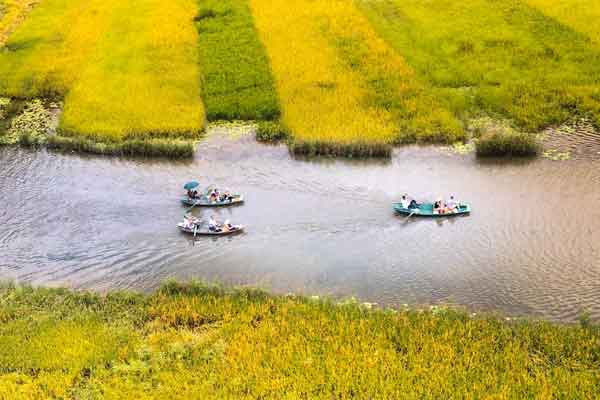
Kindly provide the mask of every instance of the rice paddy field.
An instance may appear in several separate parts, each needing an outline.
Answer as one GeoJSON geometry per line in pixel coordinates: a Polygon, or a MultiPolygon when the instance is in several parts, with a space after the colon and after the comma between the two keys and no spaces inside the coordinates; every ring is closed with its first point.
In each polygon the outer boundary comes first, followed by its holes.
{"type": "Polygon", "coordinates": [[[599,49],[586,34],[578,31],[543,13],[541,9],[521,1],[507,0],[496,1],[480,0],[467,2],[441,1],[359,0],[360,6],[381,35],[404,57],[435,95],[456,115],[468,116],[482,112],[511,120],[522,130],[536,132],[545,127],[563,122],[575,113],[591,113],[597,121],[600,71],[599,49]]]}
{"type": "Polygon", "coordinates": [[[183,285],[171,283],[149,296],[115,292],[105,296],[54,289],[3,286],[0,295],[0,399],[59,398],[63,399],[316,398],[375,398],[424,399],[455,398],[544,399],[552,398],[591,399],[600,397],[600,331],[589,324],[562,326],[539,322],[516,321],[508,322],[492,316],[473,317],[463,312],[439,308],[428,310],[372,310],[355,302],[339,304],[299,297],[278,297],[254,290],[230,290],[194,284],[183,285]]]}
{"type": "Polygon", "coordinates": [[[205,119],[203,105],[200,98],[200,72],[198,68],[197,33],[192,23],[197,11],[195,2],[182,0],[168,3],[150,0],[132,3],[97,1],[76,1],[48,0],[38,6],[8,40],[5,51],[0,53],[0,89],[5,95],[17,97],[64,96],[64,110],[59,128],[62,134],[80,136],[108,142],[139,138],[195,136],[202,128],[205,119]]]}
{"type": "Polygon", "coordinates": [[[557,20],[573,29],[586,35],[597,44],[600,44],[600,26],[597,24],[600,17],[600,6],[597,2],[582,0],[527,0],[527,3],[537,8],[546,15],[557,20]]]}
{"type": "Polygon", "coordinates": [[[0,0],[0,47],[5,42],[9,35],[18,25],[39,0],[0,0]]]}
{"type": "Polygon", "coordinates": [[[73,140],[108,143],[114,146],[129,140],[196,140],[208,120],[258,120],[278,123],[295,151],[339,155],[389,155],[391,145],[415,142],[449,143],[466,139],[470,119],[487,116],[512,124],[518,130],[535,133],[583,114],[600,124],[600,32],[595,23],[600,11],[596,5],[578,0],[477,0],[468,2],[420,0],[408,2],[397,0],[268,1],[264,0],[178,0],[171,2],[144,0],[131,4],[110,0],[0,0],[0,96],[15,98],[43,97],[63,100],[64,108],[57,132],[73,140]]]}
{"type": "Polygon", "coordinates": [[[280,114],[279,105],[266,52],[258,36],[247,0],[200,0],[196,23],[199,35],[200,67],[203,78],[203,98],[208,120],[276,120],[280,114]]]}

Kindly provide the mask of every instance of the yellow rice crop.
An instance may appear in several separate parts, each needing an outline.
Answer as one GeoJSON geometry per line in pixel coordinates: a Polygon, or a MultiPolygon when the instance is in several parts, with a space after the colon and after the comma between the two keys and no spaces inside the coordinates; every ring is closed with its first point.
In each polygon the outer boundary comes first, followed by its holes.
{"type": "Polygon", "coordinates": [[[44,0],[6,42],[10,51],[0,53],[0,93],[8,96],[29,97],[51,94],[65,95],[65,107],[60,126],[62,133],[76,134],[104,141],[112,141],[137,136],[163,136],[187,134],[199,131],[204,124],[204,114],[200,96],[200,77],[198,69],[197,32],[192,22],[197,12],[196,0],[175,0],[171,1],[143,0],[128,2],[115,0],[44,0]]]}
{"type": "MultiPolygon", "coordinates": [[[[340,144],[364,143],[368,144],[391,143],[399,140],[400,132],[394,113],[372,101],[377,94],[369,83],[393,74],[399,77],[393,90],[402,93],[418,90],[411,71],[405,64],[403,59],[378,38],[366,20],[349,0],[316,1],[304,0],[250,0],[257,27],[269,55],[282,107],[283,121],[298,142],[326,142],[340,144]],[[360,56],[368,58],[363,64],[372,64],[367,74],[359,68],[355,68],[340,51],[338,40],[356,41],[368,49],[360,56]]],[[[415,106],[408,100],[402,107],[410,108],[415,106]]]]}
{"type": "Polygon", "coordinates": [[[596,43],[600,43],[600,3],[596,1],[584,0],[527,0],[528,3],[536,7],[545,14],[553,17],[577,31],[586,34],[596,43]]]}
{"type": "Polygon", "coordinates": [[[0,55],[0,61],[5,65],[0,67],[0,78],[4,81],[0,84],[5,95],[21,97],[30,97],[53,93],[64,94],[78,78],[84,66],[89,60],[89,56],[110,19],[112,11],[102,0],[76,1],[62,0],[47,0],[38,6],[8,40],[7,45],[17,47],[17,51],[13,54],[0,55]]]}
{"type": "Polygon", "coordinates": [[[83,70],[80,78],[66,96],[64,113],[60,126],[62,130],[102,139],[117,139],[134,136],[171,135],[191,134],[200,130],[204,123],[204,112],[200,96],[200,76],[198,68],[197,31],[191,23],[197,12],[195,0],[178,0],[174,1],[144,0],[134,2],[108,1],[104,0],[105,7],[112,11],[107,31],[100,40],[95,51],[83,70]]]}
{"type": "Polygon", "coordinates": [[[2,47],[8,36],[23,19],[26,15],[35,5],[40,0],[4,0],[0,2],[0,47],[2,47]]]}

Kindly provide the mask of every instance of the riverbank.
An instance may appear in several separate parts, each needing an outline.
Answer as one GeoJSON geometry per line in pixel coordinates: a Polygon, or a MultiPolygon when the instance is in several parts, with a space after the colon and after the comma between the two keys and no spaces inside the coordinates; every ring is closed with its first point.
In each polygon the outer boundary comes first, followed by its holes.
{"type": "Polygon", "coordinates": [[[88,399],[137,398],[280,398],[285,396],[315,398],[436,398],[497,396],[503,398],[595,398],[600,396],[600,329],[587,323],[579,325],[561,325],[529,321],[509,321],[493,316],[477,316],[445,308],[422,310],[374,310],[354,302],[339,303],[294,296],[276,296],[254,289],[233,290],[196,284],[169,283],[150,295],[113,292],[103,295],[59,289],[1,286],[0,291],[0,393],[1,398],[84,398],[88,399]]]}

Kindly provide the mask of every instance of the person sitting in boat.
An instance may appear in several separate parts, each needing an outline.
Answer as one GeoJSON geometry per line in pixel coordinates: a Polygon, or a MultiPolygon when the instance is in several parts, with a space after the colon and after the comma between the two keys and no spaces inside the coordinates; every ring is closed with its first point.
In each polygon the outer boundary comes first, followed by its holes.
{"type": "Polygon", "coordinates": [[[223,230],[226,232],[228,232],[236,229],[235,228],[230,222],[230,220],[225,220],[224,224],[223,225],[223,230]]]}
{"type": "Polygon", "coordinates": [[[195,199],[198,198],[198,194],[197,190],[193,190],[189,189],[187,193],[189,198],[191,199],[195,199]]]}
{"type": "Polygon", "coordinates": [[[411,203],[409,201],[406,195],[402,195],[400,203],[403,209],[408,209],[411,203]]]}
{"type": "Polygon", "coordinates": [[[455,199],[453,195],[451,195],[449,199],[446,203],[446,211],[452,213],[457,212],[458,210],[458,204],[455,199]]]}
{"type": "Polygon", "coordinates": [[[213,202],[213,203],[218,201],[219,199],[219,193],[217,189],[216,188],[212,190],[209,197],[210,201],[213,202]]]}
{"type": "Polygon", "coordinates": [[[224,198],[223,201],[227,201],[231,202],[232,201],[234,197],[233,196],[229,191],[225,191],[223,195],[224,198]]]}
{"type": "Polygon", "coordinates": [[[184,224],[184,228],[189,229],[191,230],[195,228],[198,223],[199,222],[197,218],[190,214],[186,214],[185,216],[184,214],[184,221],[183,219],[184,224]]]}
{"type": "Polygon", "coordinates": [[[421,204],[417,203],[415,199],[412,199],[409,204],[407,208],[410,209],[418,209],[420,205],[421,204]]]}
{"type": "Polygon", "coordinates": [[[444,212],[444,205],[442,199],[439,199],[434,202],[433,210],[435,214],[443,214],[444,212]]]}
{"type": "Polygon", "coordinates": [[[220,226],[216,219],[214,215],[211,215],[208,225],[210,231],[215,232],[220,232],[221,230],[220,226]]]}

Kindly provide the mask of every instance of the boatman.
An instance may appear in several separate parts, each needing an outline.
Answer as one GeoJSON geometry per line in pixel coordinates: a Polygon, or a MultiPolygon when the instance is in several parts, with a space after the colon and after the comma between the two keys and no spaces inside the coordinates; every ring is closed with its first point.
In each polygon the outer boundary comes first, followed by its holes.
{"type": "Polygon", "coordinates": [[[400,201],[402,208],[407,209],[408,209],[410,204],[408,199],[406,195],[402,195],[401,202],[400,201]]]}

